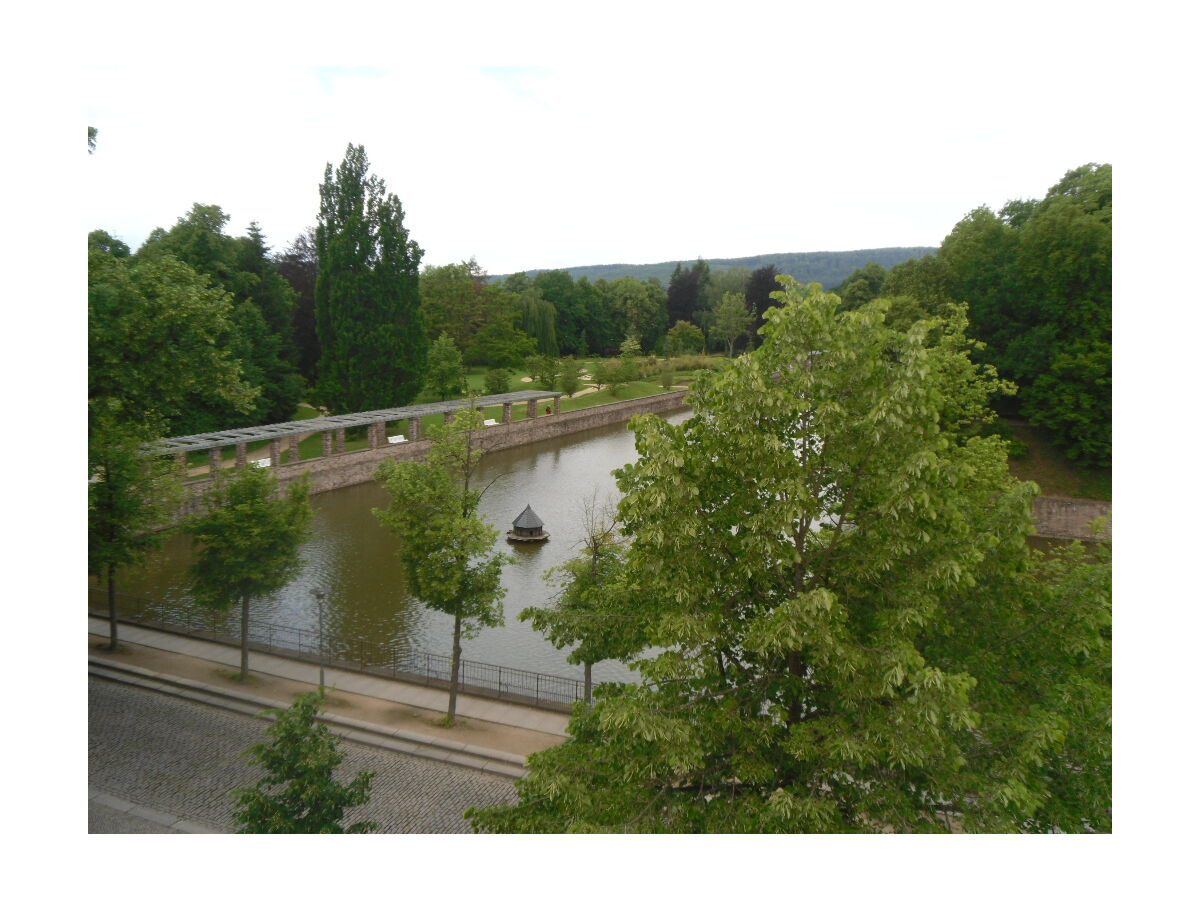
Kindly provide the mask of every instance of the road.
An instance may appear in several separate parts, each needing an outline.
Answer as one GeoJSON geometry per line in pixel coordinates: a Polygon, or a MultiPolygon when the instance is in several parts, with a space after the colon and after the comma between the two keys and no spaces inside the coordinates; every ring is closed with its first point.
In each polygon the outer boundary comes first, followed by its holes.
{"type": "MultiPolygon", "coordinates": [[[[241,755],[247,747],[262,740],[268,722],[136,687],[89,678],[89,788],[223,833],[236,831],[229,792],[255,783],[260,771],[241,755]]],[[[461,816],[467,807],[514,802],[516,795],[512,781],[451,765],[343,742],[347,756],[337,774],[344,782],[361,770],[376,771],[369,802],[346,815],[347,824],[364,819],[379,822],[381,833],[470,833],[471,827],[461,816]]],[[[89,804],[89,833],[140,831],[177,834],[178,829],[115,811],[95,801],[89,804]]]]}

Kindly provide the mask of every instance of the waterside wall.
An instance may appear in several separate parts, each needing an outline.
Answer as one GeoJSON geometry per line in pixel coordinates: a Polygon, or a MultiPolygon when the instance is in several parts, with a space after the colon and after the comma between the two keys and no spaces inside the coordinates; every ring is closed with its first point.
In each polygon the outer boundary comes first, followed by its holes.
{"type": "MultiPolygon", "coordinates": [[[[506,449],[626,421],[639,414],[665,414],[685,408],[686,389],[653,396],[611,403],[490,426],[481,433],[481,445],[488,451],[506,449]]],[[[285,485],[308,474],[311,493],[319,493],[371,481],[380,464],[389,459],[409,461],[422,459],[431,443],[427,439],[320,457],[281,466],[274,470],[280,484],[285,485]]],[[[1039,536],[1061,539],[1111,540],[1111,502],[1042,496],[1034,500],[1034,515],[1039,536]],[[1099,533],[1090,527],[1097,518],[1105,520],[1099,533]]],[[[211,479],[206,478],[188,484],[192,495],[182,512],[188,514],[199,510],[199,498],[209,487],[211,479]]]]}
{"type": "MultiPolygon", "coordinates": [[[[480,433],[482,447],[488,451],[506,449],[626,421],[640,414],[665,414],[685,408],[686,389],[653,396],[610,403],[490,426],[480,433]]],[[[326,456],[283,465],[273,469],[280,484],[285,485],[308,474],[311,494],[319,493],[371,481],[381,463],[388,460],[413,461],[423,459],[430,445],[429,440],[418,440],[326,456]]],[[[199,510],[199,498],[212,483],[210,478],[189,482],[191,497],[185,505],[184,515],[199,510]]]]}

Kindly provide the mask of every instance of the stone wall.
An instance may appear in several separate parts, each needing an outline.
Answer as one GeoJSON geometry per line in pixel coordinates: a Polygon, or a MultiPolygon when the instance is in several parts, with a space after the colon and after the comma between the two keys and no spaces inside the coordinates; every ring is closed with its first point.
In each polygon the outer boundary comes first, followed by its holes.
{"type": "MultiPolygon", "coordinates": [[[[553,414],[545,414],[542,406],[537,417],[489,427],[482,434],[482,446],[489,451],[511,448],[625,421],[639,414],[664,414],[684,409],[685,389],[649,397],[622,401],[553,414]]],[[[422,459],[430,444],[428,439],[336,454],[273,468],[281,486],[309,474],[310,492],[314,494],[371,481],[380,464],[387,460],[413,461],[422,459]]],[[[186,505],[185,514],[199,510],[199,497],[211,483],[209,478],[189,484],[193,496],[186,505]]]]}
{"type": "MultiPolygon", "coordinates": [[[[626,421],[638,414],[665,414],[685,408],[686,389],[655,396],[611,403],[548,415],[541,406],[538,417],[490,427],[483,432],[483,446],[490,451],[506,449],[626,421]]],[[[381,462],[391,459],[406,461],[422,459],[429,445],[428,439],[337,454],[278,467],[274,471],[281,484],[286,484],[308,473],[313,494],[371,481],[381,462]]],[[[1111,539],[1111,502],[1053,497],[1037,497],[1033,506],[1039,535],[1054,538],[1092,540],[1111,539]],[[1098,535],[1088,525],[1100,516],[1110,519],[1098,535]]],[[[183,511],[186,515],[199,510],[199,497],[211,482],[205,479],[189,484],[193,495],[183,511]]]]}
{"type": "Polygon", "coordinates": [[[1108,501],[1043,496],[1035,498],[1033,510],[1039,536],[1054,538],[1089,540],[1108,540],[1112,538],[1111,518],[1113,505],[1108,501]],[[1099,518],[1106,519],[1099,534],[1090,528],[1090,523],[1099,518]]]}

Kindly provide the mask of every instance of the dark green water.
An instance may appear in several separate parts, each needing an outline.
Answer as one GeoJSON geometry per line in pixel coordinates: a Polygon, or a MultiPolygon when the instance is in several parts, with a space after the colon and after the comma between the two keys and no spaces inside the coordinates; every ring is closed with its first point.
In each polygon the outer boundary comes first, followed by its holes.
{"type": "MultiPolygon", "coordinates": [[[[621,424],[490,454],[484,459],[476,485],[492,483],[481,501],[481,517],[501,532],[495,546],[517,558],[504,572],[506,624],[464,643],[463,658],[557,675],[582,677],[582,668],[565,663],[566,650],[557,650],[516,616],[524,607],[549,605],[554,589],[543,580],[543,573],[578,553],[584,502],[595,493],[599,502],[620,497],[611,471],[635,459],[633,435],[621,424]],[[541,545],[510,545],[502,537],[528,502],[539,515],[552,539],[541,545]]],[[[449,654],[453,619],[424,607],[407,595],[395,554],[395,541],[379,524],[370,509],[386,505],[387,496],[375,483],[369,483],[313,496],[314,533],[301,552],[307,564],[299,577],[274,597],[255,602],[251,609],[255,620],[317,632],[318,614],[313,589],[327,592],[325,623],[331,653],[352,657],[363,644],[449,654]]],[[[172,537],[147,569],[125,573],[117,586],[120,593],[151,601],[162,609],[188,609],[184,573],[193,553],[189,537],[172,537]]],[[[620,663],[606,662],[593,667],[596,680],[628,680],[632,674],[620,663]]],[[[672,423],[684,420],[691,412],[682,411],[667,416],[672,423]]]]}

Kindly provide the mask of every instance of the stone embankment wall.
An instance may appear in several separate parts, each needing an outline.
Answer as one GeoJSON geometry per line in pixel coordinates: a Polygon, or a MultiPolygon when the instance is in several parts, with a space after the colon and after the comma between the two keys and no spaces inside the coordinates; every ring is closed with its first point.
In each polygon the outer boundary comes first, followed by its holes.
{"type": "Polygon", "coordinates": [[[1033,510],[1039,536],[1053,538],[1089,540],[1110,540],[1112,536],[1111,522],[1112,506],[1111,501],[1076,499],[1044,496],[1035,498],[1033,510]],[[1102,530],[1096,532],[1090,527],[1092,522],[1100,518],[1104,519],[1102,530]]]}
{"type": "MultiPolygon", "coordinates": [[[[665,414],[685,408],[686,389],[649,397],[606,404],[492,426],[482,433],[483,448],[491,451],[511,448],[625,421],[638,414],[665,414]]],[[[428,439],[338,454],[281,466],[274,470],[282,485],[309,474],[311,493],[319,493],[370,481],[381,463],[390,459],[408,461],[422,459],[429,446],[428,439]]],[[[1052,497],[1038,497],[1033,505],[1039,535],[1052,538],[1092,540],[1111,539],[1111,502],[1052,497]],[[1091,522],[1101,517],[1108,519],[1099,535],[1089,527],[1091,522]]],[[[182,511],[184,515],[199,511],[199,498],[212,482],[208,478],[189,484],[192,496],[182,511]]]]}
{"type": "MultiPolygon", "coordinates": [[[[625,421],[639,414],[664,414],[684,409],[685,389],[649,397],[611,403],[548,415],[540,408],[538,417],[489,427],[481,433],[482,446],[489,451],[511,448],[625,421]]],[[[321,457],[281,466],[273,470],[282,486],[308,474],[311,493],[315,494],[371,481],[380,464],[387,460],[413,461],[422,459],[431,443],[427,439],[321,457]]],[[[208,478],[188,484],[192,495],[182,513],[189,514],[200,509],[199,499],[212,482],[208,478]]]]}

